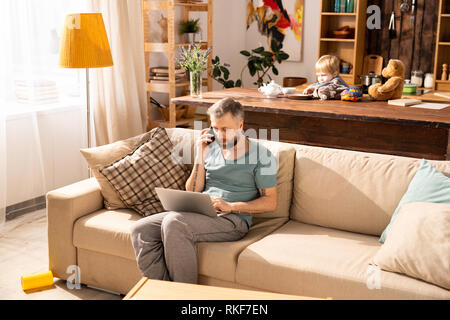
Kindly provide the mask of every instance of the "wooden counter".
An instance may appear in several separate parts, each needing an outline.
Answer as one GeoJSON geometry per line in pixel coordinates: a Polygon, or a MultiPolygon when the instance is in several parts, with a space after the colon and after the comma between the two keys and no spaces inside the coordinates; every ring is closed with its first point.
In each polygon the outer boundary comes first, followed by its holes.
{"type": "Polygon", "coordinates": [[[208,107],[225,97],[231,97],[240,102],[244,107],[246,116],[245,121],[245,129],[279,129],[279,141],[336,148],[440,160],[450,159],[450,142],[449,138],[450,122],[450,107],[442,110],[435,110],[406,107],[391,106],[384,102],[376,102],[366,99],[357,103],[334,100],[325,101],[315,100],[293,100],[285,98],[267,99],[255,89],[232,88],[223,90],[203,93],[203,99],[198,99],[188,96],[173,98],[172,102],[178,105],[195,105],[208,107]]]}

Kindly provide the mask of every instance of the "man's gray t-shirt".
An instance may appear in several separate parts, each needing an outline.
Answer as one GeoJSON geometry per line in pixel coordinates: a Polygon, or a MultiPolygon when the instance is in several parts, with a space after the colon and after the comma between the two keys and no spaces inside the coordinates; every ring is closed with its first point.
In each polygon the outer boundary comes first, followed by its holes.
{"type": "MultiPolygon", "coordinates": [[[[249,150],[245,155],[235,160],[225,160],[223,156],[221,147],[215,142],[210,145],[211,148],[205,157],[206,182],[204,192],[211,196],[221,198],[225,201],[230,202],[247,202],[255,199],[260,196],[258,189],[265,189],[277,186],[277,175],[278,163],[270,151],[259,143],[252,139],[248,139],[249,143],[249,150]]],[[[236,214],[248,223],[249,227],[252,225],[252,215],[248,214],[236,214]]]]}

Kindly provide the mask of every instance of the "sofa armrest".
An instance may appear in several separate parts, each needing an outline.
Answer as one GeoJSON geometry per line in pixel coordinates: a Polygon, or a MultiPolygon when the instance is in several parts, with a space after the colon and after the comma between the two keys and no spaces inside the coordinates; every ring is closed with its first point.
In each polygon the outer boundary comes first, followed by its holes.
{"type": "Polygon", "coordinates": [[[69,265],[77,265],[77,258],[76,249],[73,243],[73,230],[75,221],[79,218],[103,208],[103,198],[98,184],[95,178],[91,178],[48,192],[46,196],[47,215],[49,262],[49,268],[53,273],[55,277],[66,280],[74,272],[67,274],[66,272],[69,265]]]}

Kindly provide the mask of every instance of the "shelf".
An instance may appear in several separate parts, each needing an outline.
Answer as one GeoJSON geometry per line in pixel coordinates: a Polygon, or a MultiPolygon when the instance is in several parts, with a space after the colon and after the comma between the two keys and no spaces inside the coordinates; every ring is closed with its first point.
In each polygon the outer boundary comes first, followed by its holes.
{"type": "MultiPolygon", "coordinates": [[[[174,3],[174,5],[179,7],[183,7],[189,10],[190,11],[208,11],[208,3],[182,3],[176,2],[178,3],[174,3]]],[[[169,5],[167,1],[148,1],[144,2],[144,10],[168,10],[169,5]]]]}
{"type": "MultiPolygon", "coordinates": [[[[150,71],[151,62],[153,58],[152,52],[166,53],[169,59],[178,54],[176,49],[186,48],[193,44],[187,43],[186,38],[179,38],[179,43],[175,43],[175,36],[169,37],[168,42],[150,42],[150,30],[151,18],[149,13],[151,10],[156,11],[167,11],[162,15],[166,15],[169,27],[175,34],[176,30],[175,19],[181,12],[181,18],[186,20],[191,18],[192,12],[200,12],[202,19],[206,18],[207,26],[207,40],[199,39],[194,43],[204,51],[213,45],[213,0],[193,1],[187,3],[182,0],[166,0],[158,1],[142,0],[141,14],[144,38],[144,48],[145,62],[147,106],[148,110],[147,115],[147,129],[152,128],[152,113],[150,111],[152,107],[149,98],[152,92],[164,93],[169,95],[169,101],[180,93],[190,89],[190,82],[188,76],[178,79],[174,74],[170,74],[170,79],[158,80],[151,80],[150,71]]],[[[189,125],[192,120],[200,120],[203,118],[186,119],[182,119],[177,122],[173,113],[169,121],[158,121],[165,122],[168,127],[189,125]]],[[[205,75],[206,79],[202,79],[202,89],[206,91],[212,90],[212,80],[205,75]]],[[[211,59],[208,59],[208,68],[212,68],[211,59]]],[[[169,102],[168,106],[172,109],[173,103],[169,102]]],[[[173,63],[173,61],[168,61],[168,64],[173,63]]]]}
{"type": "MultiPolygon", "coordinates": [[[[150,92],[152,91],[155,92],[159,92],[168,93],[170,89],[170,83],[167,81],[160,81],[158,82],[152,81],[146,83],[146,90],[150,92]]],[[[186,87],[190,85],[190,81],[185,81],[181,82],[175,83],[175,87],[186,87]]],[[[202,82],[203,86],[207,86],[208,84],[208,79],[204,78],[202,82]]]]}
{"type": "Polygon", "coordinates": [[[441,17],[446,18],[450,18],[450,14],[442,14],[441,17]]]}
{"type": "Polygon", "coordinates": [[[436,83],[450,84],[450,80],[436,80],[436,83]]]}
{"type": "MultiPolygon", "coordinates": [[[[144,47],[144,51],[147,52],[167,52],[169,49],[169,44],[167,43],[147,42],[145,42],[144,47]]],[[[196,42],[195,44],[200,46],[203,49],[207,49],[208,46],[208,42],[196,42]]],[[[187,43],[179,43],[174,45],[176,46],[174,47],[187,47],[191,44],[187,43]]]]}
{"type": "Polygon", "coordinates": [[[175,6],[185,7],[191,11],[208,11],[208,3],[182,3],[179,2],[175,3],[175,6]]]}
{"type": "Polygon", "coordinates": [[[337,42],[355,42],[355,39],[350,39],[334,38],[321,38],[320,41],[337,42]]]}
{"type": "Polygon", "coordinates": [[[168,2],[166,1],[145,1],[144,4],[144,10],[167,10],[168,8],[168,2]]]}
{"type": "MultiPolygon", "coordinates": [[[[208,116],[206,115],[198,114],[194,116],[195,117],[184,119],[186,118],[183,118],[175,122],[175,125],[178,126],[188,125],[190,123],[196,121],[206,121],[208,120],[208,116]]],[[[164,127],[168,127],[170,126],[169,121],[163,120],[154,120],[155,123],[159,123],[157,124],[164,127]]]]}
{"type": "Polygon", "coordinates": [[[356,17],[356,13],[343,13],[327,12],[323,12],[320,14],[327,16],[351,16],[356,17]]]}
{"type": "Polygon", "coordinates": [[[439,45],[444,46],[450,46],[450,42],[439,42],[439,45]]]}

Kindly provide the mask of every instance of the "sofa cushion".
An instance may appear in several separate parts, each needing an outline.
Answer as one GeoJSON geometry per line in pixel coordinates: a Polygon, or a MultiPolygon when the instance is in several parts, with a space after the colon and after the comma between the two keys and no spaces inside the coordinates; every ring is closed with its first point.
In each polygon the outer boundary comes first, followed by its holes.
{"type": "Polygon", "coordinates": [[[135,260],[135,256],[131,241],[130,232],[130,228],[134,222],[143,217],[131,209],[120,209],[112,210],[102,209],[90,214],[82,217],[77,220],[74,225],[73,236],[73,243],[75,247],[81,248],[117,256],[124,258],[135,260]]]}
{"type": "MultiPolygon", "coordinates": [[[[265,140],[258,140],[259,143],[271,151],[272,155],[277,159],[278,165],[277,181],[278,187],[278,208],[273,212],[258,214],[258,218],[277,218],[282,217],[287,218],[289,215],[289,209],[291,204],[292,196],[293,175],[295,152],[294,146],[290,144],[265,140]]],[[[175,128],[166,130],[174,146],[174,154],[178,155],[181,162],[192,169],[192,165],[194,157],[193,148],[194,142],[200,132],[192,130],[179,128],[175,128]]]]}
{"type": "Polygon", "coordinates": [[[425,298],[450,299],[449,291],[434,285],[402,275],[390,272],[372,269],[369,263],[381,245],[376,237],[305,224],[294,221],[290,221],[263,239],[248,246],[239,256],[236,274],[236,281],[240,284],[265,290],[305,296],[340,299],[421,299],[425,298]],[[380,279],[373,281],[373,277],[380,279]]]}
{"type": "Polygon", "coordinates": [[[393,215],[389,224],[383,232],[380,238],[380,242],[384,242],[388,236],[390,228],[395,221],[397,214],[403,205],[413,202],[445,203],[450,204],[450,179],[437,170],[424,159],[423,159],[417,172],[410,184],[407,191],[402,198],[393,215]]]}
{"type": "MultiPolygon", "coordinates": [[[[421,160],[412,158],[334,149],[304,146],[298,145],[296,149],[293,200],[290,213],[291,219],[300,222],[338,229],[379,236],[387,226],[400,200],[405,193],[419,167],[421,160]]],[[[433,166],[450,177],[450,161],[429,161],[433,166]]]]}
{"type": "MultiPolygon", "coordinates": [[[[135,256],[130,237],[130,229],[133,223],[143,217],[129,209],[108,210],[103,209],[80,218],[75,222],[73,234],[73,243],[75,247],[105,254],[112,255],[135,261],[135,256]]],[[[254,223],[245,237],[239,241],[231,242],[203,243],[198,243],[199,273],[208,276],[227,281],[235,281],[235,272],[238,255],[250,244],[261,239],[265,236],[286,223],[287,219],[285,218],[266,219],[262,218],[254,218],[254,223]]]]}
{"type": "Polygon", "coordinates": [[[374,263],[384,270],[401,273],[435,284],[444,288],[450,291],[450,204],[442,203],[420,202],[411,202],[403,205],[398,213],[387,238],[384,244],[373,259],[374,263]]]}

